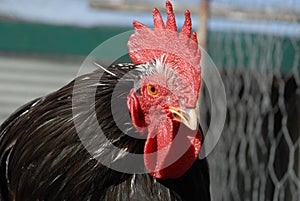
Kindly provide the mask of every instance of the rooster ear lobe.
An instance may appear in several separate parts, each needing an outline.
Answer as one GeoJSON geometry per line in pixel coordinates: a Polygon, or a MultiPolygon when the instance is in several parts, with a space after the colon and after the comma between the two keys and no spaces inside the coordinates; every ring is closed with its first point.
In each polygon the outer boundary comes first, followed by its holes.
{"type": "Polygon", "coordinates": [[[127,104],[131,118],[133,124],[138,131],[142,134],[144,134],[146,130],[146,126],[145,117],[140,105],[139,100],[135,91],[132,89],[128,95],[127,98],[127,104]]]}

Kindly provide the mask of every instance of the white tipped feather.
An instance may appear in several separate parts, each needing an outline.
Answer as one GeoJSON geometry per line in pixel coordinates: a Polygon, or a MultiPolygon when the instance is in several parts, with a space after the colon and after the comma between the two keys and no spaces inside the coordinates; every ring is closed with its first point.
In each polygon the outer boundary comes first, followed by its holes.
{"type": "Polygon", "coordinates": [[[106,69],[106,68],[95,62],[94,63],[95,65],[104,71],[115,77],[117,77],[117,75],[106,69]]]}

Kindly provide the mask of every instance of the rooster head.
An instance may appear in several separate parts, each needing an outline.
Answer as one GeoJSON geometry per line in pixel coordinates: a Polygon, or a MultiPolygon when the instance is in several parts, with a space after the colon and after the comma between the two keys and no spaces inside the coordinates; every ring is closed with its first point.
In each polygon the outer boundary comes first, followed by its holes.
{"type": "Polygon", "coordinates": [[[200,151],[202,138],[198,124],[197,110],[199,94],[201,82],[201,72],[200,63],[201,53],[198,47],[196,33],[191,33],[192,29],[191,23],[190,12],[186,10],[184,25],[178,34],[175,18],[173,11],[172,4],[168,1],[166,2],[167,14],[167,21],[165,25],[161,15],[156,7],[153,11],[154,29],[150,29],[145,25],[135,21],[133,23],[135,31],[131,36],[127,44],[131,60],[136,64],[140,72],[139,76],[134,87],[130,92],[127,98],[127,103],[133,124],[142,135],[147,135],[147,138],[144,149],[144,163],[149,173],[156,178],[177,178],[183,175],[192,165],[196,159],[200,151]]]}

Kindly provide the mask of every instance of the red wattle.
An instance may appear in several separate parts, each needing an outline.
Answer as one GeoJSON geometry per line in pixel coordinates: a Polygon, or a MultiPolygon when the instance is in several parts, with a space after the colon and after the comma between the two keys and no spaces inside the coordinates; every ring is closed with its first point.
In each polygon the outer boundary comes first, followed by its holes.
{"type": "Polygon", "coordinates": [[[188,128],[182,124],[176,122],[172,122],[171,118],[166,118],[163,122],[153,125],[157,125],[149,128],[148,137],[145,145],[144,152],[144,159],[145,165],[149,173],[153,176],[157,178],[177,178],[183,175],[192,165],[197,158],[200,151],[201,145],[201,137],[200,130],[193,131],[188,128]]]}

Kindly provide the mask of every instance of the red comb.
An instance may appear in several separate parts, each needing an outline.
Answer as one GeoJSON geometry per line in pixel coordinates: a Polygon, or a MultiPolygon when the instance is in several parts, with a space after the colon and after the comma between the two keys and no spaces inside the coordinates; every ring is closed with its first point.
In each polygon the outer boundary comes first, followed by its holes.
{"type": "Polygon", "coordinates": [[[133,24],[135,32],[130,38],[128,42],[128,46],[130,57],[133,62],[138,64],[148,62],[154,59],[161,58],[162,54],[174,53],[175,54],[177,53],[179,57],[185,57],[189,63],[194,64],[196,63],[199,64],[201,55],[198,48],[198,44],[197,37],[195,32],[191,34],[192,28],[192,24],[189,10],[185,11],[185,19],[184,24],[179,34],[177,34],[177,30],[176,21],[171,3],[168,1],[166,2],[167,14],[167,21],[165,26],[161,15],[157,8],[153,9],[154,29],[153,31],[145,25],[134,20],[133,24]],[[191,59],[185,55],[181,55],[182,52],[187,52],[195,59],[191,59]],[[175,51],[176,48],[179,51],[175,51]]]}
{"type": "Polygon", "coordinates": [[[189,10],[185,11],[185,21],[179,34],[177,31],[176,21],[171,3],[168,0],[166,3],[167,21],[165,26],[161,14],[156,7],[153,11],[154,29],[152,30],[140,22],[134,21],[133,24],[135,32],[131,36],[127,44],[129,51],[129,55],[132,61],[136,64],[141,64],[162,58],[165,65],[176,70],[179,74],[188,79],[194,86],[192,87],[196,94],[199,90],[201,81],[200,64],[201,53],[198,44],[197,37],[195,32],[191,34],[192,28],[192,24],[189,10]]]}

